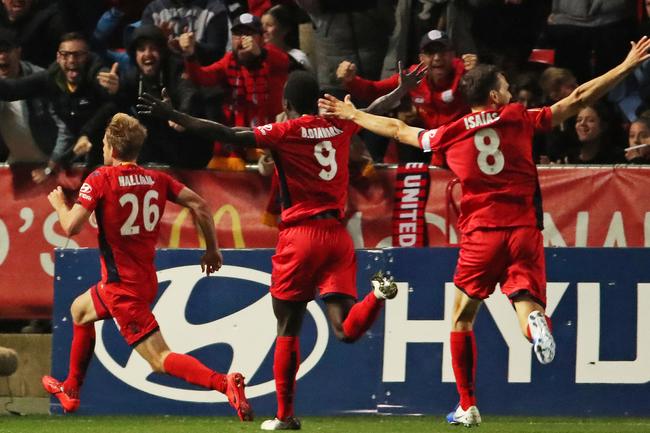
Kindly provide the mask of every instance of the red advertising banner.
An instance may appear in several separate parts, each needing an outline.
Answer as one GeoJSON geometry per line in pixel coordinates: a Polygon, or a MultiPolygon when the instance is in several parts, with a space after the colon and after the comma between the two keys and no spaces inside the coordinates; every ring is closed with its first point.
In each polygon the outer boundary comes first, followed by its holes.
{"type": "MultiPolygon", "coordinates": [[[[96,229],[91,226],[70,240],[64,236],[54,212],[47,201],[47,194],[58,184],[68,191],[71,204],[84,175],[79,171],[62,174],[41,185],[34,185],[27,170],[0,168],[0,190],[2,194],[0,205],[0,318],[44,318],[50,316],[52,303],[53,248],[58,247],[96,247],[96,229]]],[[[539,168],[544,205],[545,241],[546,246],[635,247],[650,246],[650,169],[642,168],[539,168]]],[[[175,176],[206,199],[212,211],[220,244],[224,248],[273,248],[277,238],[277,229],[261,224],[270,188],[269,179],[252,172],[174,171],[175,176]]],[[[347,216],[347,225],[357,248],[371,248],[391,246],[395,169],[378,169],[374,177],[361,179],[351,185],[347,216]]],[[[425,214],[430,246],[448,245],[447,221],[452,222],[448,240],[454,245],[459,237],[454,225],[457,216],[447,210],[447,190],[453,178],[450,172],[431,168],[431,186],[425,214]]],[[[170,203],[163,216],[159,248],[200,247],[204,244],[198,236],[188,212],[170,203]]],[[[450,190],[452,201],[457,201],[461,188],[457,185],[450,190]]]]}

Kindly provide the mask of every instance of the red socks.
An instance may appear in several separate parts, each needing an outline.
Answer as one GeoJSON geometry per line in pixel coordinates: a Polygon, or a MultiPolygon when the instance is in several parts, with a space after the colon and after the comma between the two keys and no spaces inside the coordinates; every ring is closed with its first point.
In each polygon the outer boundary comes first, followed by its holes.
{"type": "Polygon", "coordinates": [[[278,336],[276,339],[273,368],[278,406],[277,418],[283,420],[294,415],[294,404],[295,382],[296,376],[300,363],[299,337],[285,336],[278,336]]]}
{"type": "Polygon", "coordinates": [[[372,325],[376,319],[384,303],[383,300],[379,300],[374,294],[371,290],[361,302],[357,302],[350,310],[346,318],[343,323],[343,331],[345,335],[349,340],[354,341],[361,337],[372,325]]]}
{"type": "Polygon", "coordinates": [[[452,365],[456,381],[457,388],[460,398],[460,405],[465,411],[471,406],[476,405],[475,388],[475,384],[477,357],[477,352],[475,336],[473,331],[461,332],[455,332],[451,331],[450,337],[452,361],[452,365]]]}
{"type": "Polygon", "coordinates": [[[208,389],[213,389],[222,393],[226,393],[226,375],[213,371],[195,358],[189,355],[181,354],[171,352],[165,359],[163,365],[165,372],[172,376],[177,377],[193,384],[201,386],[208,389]]]}
{"type": "MultiPolygon", "coordinates": [[[[548,327],[552,334],[553,329],[552,322],[552,321],[550,317],[545,315],[544,317],[545,317],[548,327]]],[[[533,341],[532,335],[530,329],[530,328],[527,324],[526,333],[526,335],[528,339],[532,344],[533,341]]]]}
{"type": "Polygon", "coordinates": [[[90,361],[94,352],[95,340],[95,332],[94,323],[84,325],[80,325],[73,323],[73,335],[70,352],[69,369],[68,376],[62,385],[66,391],[76,392],[81,387],[90,361]]]}

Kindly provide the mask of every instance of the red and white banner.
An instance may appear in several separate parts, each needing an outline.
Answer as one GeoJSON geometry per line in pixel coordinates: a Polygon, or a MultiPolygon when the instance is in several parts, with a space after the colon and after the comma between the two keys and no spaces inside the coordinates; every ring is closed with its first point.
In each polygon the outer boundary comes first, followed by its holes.
{"type": "MultiPolygon", "coordinates": [[[[34,185],[27,170],[0,169],[0,318],[27,318],[50,317],[52,301],[53,247],[96,247],[96,230],[90,226],[73,239],[65,238],[46,196],[58,183],[68,189],[71,203],[82,180],[82,172],[64,174],[41,185],[34,185]]],[[[635,247],[650,246],[650,168],[539,168],[544,206],[545,242],[546,246],[635,247]]],[[[271,248],[275,246],[278,231],[261,223],[269,190],[269,179],[249,172],[175,171],[177,178],[202,195],[208,202],[213,213],[221,248],[271,248]]],[[[362,179],[351,186],[347,225],[358,249],[392,246],[395,170],[379,169],[374,177],[362,179]]],[[[457,243],[458,235],[455,229],[455,215],[447,216],[447,188],[453,177],[450,172],[431,168],[431,183],[425,218],[427,223],[429,246],[447,245],[447,220],[453,223],[448,237],[452,244],[457,243]]],[[[187,211],[170,203],[163,217],[159,248],[202,247],[187,211]]],[[[450,191],[457,201],[461,189],[457,187],[450,191]]]]}

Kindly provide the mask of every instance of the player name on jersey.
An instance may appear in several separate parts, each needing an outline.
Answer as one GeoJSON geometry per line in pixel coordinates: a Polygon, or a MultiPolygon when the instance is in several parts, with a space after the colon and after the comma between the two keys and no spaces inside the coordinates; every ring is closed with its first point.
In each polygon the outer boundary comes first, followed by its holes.
{"type": "Polygon", "coordinates": [[[301,127],[301,138],[307,138],[315,139],[328,138],[333,137],[343,133],[343,131],[333,126],[325,128],[318,127],[314,128],[309,128],[301,127]]]}
{"type": "Polygon", "coordinates": [[[127,187],[141,185],[152,185],[155,183],[152,177],[148,175],[139,175],[133,174],[126,176],[118,176],[119,186],[123,187],[127,187]]]}
{"type": "Polygon", "coordinates": [[[475,128],[481,126],[493,123],[499,119],[499,112],[480,112],[473,115],[469,115],[464,118],[465,127],[467,130],[475,128]]]}

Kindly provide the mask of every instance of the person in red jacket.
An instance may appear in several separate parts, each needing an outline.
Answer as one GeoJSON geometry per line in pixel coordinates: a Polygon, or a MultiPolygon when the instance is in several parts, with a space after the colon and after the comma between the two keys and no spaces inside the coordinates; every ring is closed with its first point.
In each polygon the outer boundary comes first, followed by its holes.
{"type": "MultiPolygon", "coordinates": [[[[469,107],[465,102],[459,92],[458,85],[464,73],[475,66],[478,58],[473,54],[465,54],[460,58],[456,57],[449,39],[445,33],[437,30],[431,30],[423,36],[420,45],[419,61],[428,67],[426,79],[421,81],[419,85],[410,91],[410,113],[404,113],[404,120],[409,124],[427,129],[434,129],[450,121],[456,120],[469,112],[469,107]]],[[[398,87],[399,81],[399,73],[378,82],[358,77],[356,65],[348,61],[344,61],[339,64],[336,72],[337,78],[354,99],[364,102],[370,102],[380,96],[388,93],[398,87]]],[[[418,66],[412,65],[410,71],[418,66]]]]}
{"type": "MultiPolygon", "coordinates": [[[[178,41],[186,61],[186,73],[195,84],[202,86],[221,86],[224,90],[223,117],[224,125],[242,127],[254,127],[275,121],[275,116],[283,111],[282,100],[282,92],[288,76],[289,59],[287,54],[271,45],[264,45],[262,38],[262,26],[259,18],[248,13],[244,13],[235,19],[231,28],[232,48],[222,59],[208,66],[202,66],[194,59],[195,41],[190,32],[178,41]]],[[[220,143],[215,148],[215,157],[209,166],[210,168],[243,169],[244,155],[220,143]]]]}

